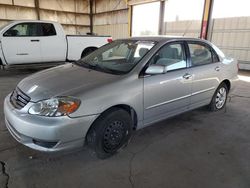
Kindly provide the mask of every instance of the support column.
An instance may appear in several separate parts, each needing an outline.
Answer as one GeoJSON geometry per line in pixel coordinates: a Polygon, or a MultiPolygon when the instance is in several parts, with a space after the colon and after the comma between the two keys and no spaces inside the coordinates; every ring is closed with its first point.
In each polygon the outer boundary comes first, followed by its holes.
{"type": "Polygon", "coordinates": [[[202,22],[201,29],[200,38],[205,39],[207,39],[208,35],[208,31],[211,18],[213,3],[214,0],[205,0],[203,13],[202,22]]]}
{"type": "Polygon", "coordinates": [[[128,12],[128,36],[131,37],[132,35],[132,6],[130,5],[128,5],[128,9],[129,7],[128,12]]]}
{"type": "Polygon", "coordinates": [[[92,36],[93,32],[93,0],[89,0],[90,5],[89,3],[90,9],[90,15],[89,13],[90,19],[90,33],[92,36]]]}
{"type": "Polygon", "coordinates": [[[163,1],[160,1],[160,6],[159,21],[159,25],[158,34],[160,35],[164,35],[164,21],[165,7],[165,0],[161,0],[163,1]]]}
{"type": "Polygon", "coordinates": [[[129,4],[129,0],[125,0],[125,2],[128,8],[128,36],[131,37],[132,35],[132,7],[133,9],[132,5],[129,4]]]}
{"type": "Polygon", "coordinates": [[[39,4],[39,0],[35,0],[35,7],[38,20],[40,20],[40,9],[39,6],[40,8],[39,4]]]}

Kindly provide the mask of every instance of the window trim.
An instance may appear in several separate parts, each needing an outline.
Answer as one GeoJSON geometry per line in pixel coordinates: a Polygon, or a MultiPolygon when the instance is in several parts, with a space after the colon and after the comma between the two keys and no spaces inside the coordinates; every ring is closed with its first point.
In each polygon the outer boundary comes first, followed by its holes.
{"type": "Polygon", "coordinates": [[[170,70],[165,73],[166,74],[172,72],[181,70],[186,69],[189,67],[188,55],[187,50],[185,44],[186,41],[182,40],[177,40],[179,41],[169,41],[165,43],[153,54],[152,55],[148,61],[141,70],[139,74],[139,77],[156,76],[158,75],[149,75],[145,74],[146,69],[149,67],[149,64],[152,59],[161,49],[167,45],[178,44],[180,44],[182,48],[184,54],[184,58],[186,62],[186,67],[173,70],[170,70]]]}
{"type": "Polygon", "coordinates": [[[220,62],[220,59],[218,55],[215,50],[211,47],[212,55],[213,63],[217,63],[220,62]],[[214,55],[215,55],[218,61],[215,61],[214,59],[214,55]]]}
{"type": "MultiPolygon", "coordinates": [[[[53,23],[39,22],[20,22],[22,23],[18,23],[14,25],[9,28],[3,33],[3,37],[50,37],[57,36],[57,32],[56,28],[53,23]],[[55,35],[51,35],[47,36],[43,35],[36,35],[34,36],[28,35],[12,36],[8,36],[4,34],[13,28],[19,25],[23,24],[37,24],[39,25],[39,29],[42,29],[42,24],[50,24],[54,27],[55,33],[55,35]]],[[[43,31],[42,32],[43,34],[43,31]]]]}
{"type": "Polygon", "coordinates": [[[186,47],[188,52],[189,66],[190,68],[195,67],[203,66],[212,64],[220,62],[220,59],[218,55],[212,47],[208,44],[204,42],[200,41],[186,41],[186,47]],[[189,44],[195,44],[203,46],[207,48],[208,48],[209,52],[210,50],[212,62],[210,63],[198,65],[193,65],[191,58],[190,47],[189,49],[189,44]],[[214,61],[213,54],[216,56],[219,61],[214,61]]]}

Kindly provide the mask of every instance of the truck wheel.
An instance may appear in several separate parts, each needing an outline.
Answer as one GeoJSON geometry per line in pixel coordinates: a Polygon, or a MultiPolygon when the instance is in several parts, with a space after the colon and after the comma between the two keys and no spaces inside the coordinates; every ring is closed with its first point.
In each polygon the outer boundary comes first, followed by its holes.
{"type": "Polygon", "coordinates": [[[91,47],[87,48],[82,52],[81,57],[82,58],[88,55],[97,49],[96,47],[91,47]]]}
{"type": "Polygon", "coordinates": [[[216,111],[220,110],[224,108],[226,104],[228,93],[228,89],[226,84],[225,83],[221,83],[215,92],[212,99],[210,104],[209,105],[209,109],[212,111],[216,111]]]}
{"type": "Polygon", "coordinates": [[[115,154],[120,148],[126,144],[131,136],[132,128],[132,120],[129,114],[129,113],[122,109],[118,108],[114,108],[110,110],[109,110],[103,114],[98,119],[93,125],[87,136],[87,141],[89,146],[94,150],[97,157],[101,159],[104,159],[109,157],[115,154]]]}
{"type": "Polygon", "coordinates": [[[1,69],[4,70],[4,66],[0,57],[0,71],[1,69]]]}

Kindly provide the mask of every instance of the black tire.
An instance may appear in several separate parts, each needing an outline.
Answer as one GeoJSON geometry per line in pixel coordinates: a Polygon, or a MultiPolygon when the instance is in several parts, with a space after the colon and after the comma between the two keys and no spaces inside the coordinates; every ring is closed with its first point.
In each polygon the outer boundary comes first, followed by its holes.
{"type": "Polygon", "coordinates": [[[92,48],[88,48],[83,51],[81,55],[81,59],[82,58],[88,55],[97,49],[98,48],[90,47],[92,48]]]}
{"type": "Polygon", "coordinates": [[[212,111],[216,111],[220,110],[224,108],[226,104],[229,90],[228,89],[227,85],[225,83],[221,83],[218,88],[217,88],[209,105],[209,109],[212,111]],[[225,91],[225,96],[222,96],[221,91],[225,91]],[[222,102],[221,103],[221,104],[218,103],[222,102]]]}
{"type": "Polygon", "coordinates": [[[87,136],[87,143],[90,148],[94,150],[97,157],[101,159],[104,159],[109,157],[113,155],[123,146],[127,143],[131,136],[132,130],[132,120],[128,112],[122,109],[118,108],[112,108],[112,109],[105,112],[96,120],[93,125],[87,136]]]}

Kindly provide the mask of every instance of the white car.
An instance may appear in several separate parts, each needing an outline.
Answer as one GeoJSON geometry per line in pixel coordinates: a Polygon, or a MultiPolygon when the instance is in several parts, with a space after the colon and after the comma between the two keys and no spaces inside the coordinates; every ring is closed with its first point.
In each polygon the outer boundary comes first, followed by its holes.
{"type": "Polygon", "coordinates": [[[105,44],[113,40],[108,36],[77,35],[65,35],[64,31],[60,23],[48,21],[36,21],[27,20],[25,21],[15,21],[11,22],[4,26],[0,27],[0,65],[28,64],[33,63],[59,62],[72,61],[76,61],[105,44]]]}

